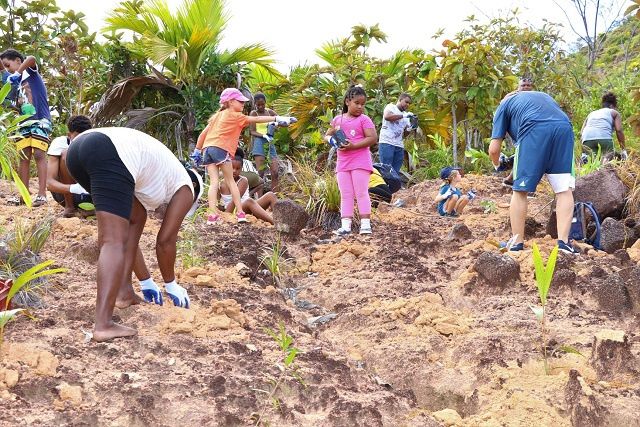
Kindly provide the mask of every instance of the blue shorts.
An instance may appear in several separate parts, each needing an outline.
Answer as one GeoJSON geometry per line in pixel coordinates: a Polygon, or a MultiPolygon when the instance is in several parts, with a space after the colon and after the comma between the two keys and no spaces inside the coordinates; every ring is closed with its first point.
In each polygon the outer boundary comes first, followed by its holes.
{"type": "Polygon", "coordinates": [[[265,152],[265,147],[268,143],[269,157],[272,158],[276,158],[277,154],[276,149],[273,143],[269,143],[265,138],[254,137],[253,142],[252,156],[259,156],[266,157],[265,152]]]}
{"type": "Polygon", "coordinates": [[[219,147],[214,146],[206,147],[203,157],[203,163],[205,166],[210,164],[219,165],[231,160],[230,154],[225,150],[219,147]]]}
{"type": "Polygon", "coordinates": [[[534,192],[543,175],[547,174],[556,193],[566,191],[567,187],[574,187],[575,183],[574,164],[574,138],[572,126],[568,124],[540,124],[536,125],[523,137],[518,140],[513,171],[513,191],[534,192]]]}

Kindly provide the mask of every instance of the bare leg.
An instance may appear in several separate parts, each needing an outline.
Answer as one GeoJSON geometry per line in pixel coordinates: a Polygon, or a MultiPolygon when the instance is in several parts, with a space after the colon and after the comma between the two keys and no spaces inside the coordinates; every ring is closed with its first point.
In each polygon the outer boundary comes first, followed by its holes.
{"type": "Polygon", "coordinates": [[[263,208],[256,200],[252,199],[248,199],[243,202],[242,205],[246,212],[250,213],[254,216],[259,219],[273,224],[273,220],[272,215],[263,208]]]}
{"type": "MultiPolygon", "coordinates": [[[[60,157],[58,177],[61,183],[68,184],[72,184],[76,183],[75,179],[71,175],[68,169],[66,162],[66,157],[67,151],[65,150],[60,157]]],[[[63,214],[64,217],[69,217],[73,216],[76,211],[76,206],[75,208],[73,194],[69,193],[64,193],[63,195],[65,203],[65,208],[63,214]]]]}
{"type": "Polygon", "coordinates": [[[279,173],[279,162],[277,157],[272,157],[270,162],[271,178],[271,191],[275,193],[278,191],[279,173]]]}
{"type": "Polygon", "coordinates": [[[144,301],[134,291],[132,285],[132,273],[133,267],[138,261],[138,254],[140,251],[138,246],[140,238],[146,222],[147,214],[145,209],[138,200],[134,197],[131,216],[129,222],[128,238],[126,243],[124,269],[125,273],[125,277],[121,285],[117,296],[115,306],[121,309],[132,305],[139,304],[144,301]]]}
{"type": "Polygon", "coordinates": [[[458,195],[454,194],[447,200],[445,204],[444,209],[447,213],[452,213],[455,209],[457,203],[459,199],[458,195]]]}
{"type": "Polygon", "coordinates": [[[265,161],[265,157],[263,156],[258,155],[254,155],[254,160],[256,167],[257,170],[260,177],[263,178],[265,173],[266,169],[264,166],[265,161]]]}
{"type": "Polygon", "coordinates": [[[27,189],[29,191],[29,171],[30,163],[32,155],[32,147],[27,147],[21,150],[20,157],[18,172],[21,180],[27,189]]]}
{"type": "Polygon", "coordinates": [[[558,239],[568,243],[569,233],[573,216],[574,202],[573,194],[571,190],[570,190],[556,194],[556,213],[557,223],[558,239]]]}
{"type": "Polygon", "coordinates": [[[37,148],[33,148],[35,162],[36,162],[37,171],[38,179],[38,195],[46,198],[46,191],[47,169],[47,162],[46,155],[45,151],[37,148]]]}
{"type": "Polygon", "coordinates": [[[218,214],[218,192],[219,186],[218,165],[210,164],[205,167],[207,167],[207,173],[210,178],[210,185],[208,195],[209,210],[211,214],[218,214]]]}
{"type": "Polygon", "coordinates": [[[100,253],[98,261],[96,315],[93,339],[98,342],[105,341],[120,337],[129,337],[137,334],[136,330],[113,322],[112,317],[116,299],[121,285],[125,277],[125,252],[127,244],[129,228],[129,220],[107,212],[100,211],[96,213],[98,224],[98,233],[100,249],[100,253]]]}
{"type": "Polygon", "coordinates": [[[468,203],[469,201],[468,197],[465,195],[460,198],[457,203],[455,209],[458,214],[461,214],[468,203]]]}
{"type": "Polygon", "coordinates": [[[512,235],[517,235],[518,237],[514,243],[522,243],[524,240],[525,223],[527,210],[527,192],[513,191],[510,206],[510,216],[512,235]]]}
{"type": "Polygon", "coordinates": [[[224,162],[221,166],[225,182],[230,192],[232,197],[233,203],[236,209],[236,214],[243,212],[239,190],[235,181],[233,177],[233,171],[231,162],[224,162]]]}
{"type": "Polygon", "coordinates": [[[272,192],[268,192],[262,196],[258,199],[256,201],[260,206],[261,207],[266,210],[269,209],[273,210],[273,206],[277,201],[277,196],[272,192]]]}
{"type": "Polygon", "coordinates": [[[189,187],[183,186],[173,196],[168,206],[160,229],[158,233],[156,244],[156,250],[159,267],[165,284],[171,282],[175,279],[176,244],[179,230],[183,220],[193,203],[193,195],[189,187]]]}

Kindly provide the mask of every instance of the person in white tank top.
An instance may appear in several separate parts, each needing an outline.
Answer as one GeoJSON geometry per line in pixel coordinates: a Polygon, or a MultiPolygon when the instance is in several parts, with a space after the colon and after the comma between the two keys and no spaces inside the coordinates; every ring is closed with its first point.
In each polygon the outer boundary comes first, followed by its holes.
{"type": "Polygon", "coordinates": [[[627,155],[621,117],[620,113],[616,110],[617,106],[617,98],[615,94],[611,92],[607,92],[602,97],[602,108],[591,112],[584,121],[581,131],[581,140],[583,145],[587,147],[594,153],[600,152],[603,155],[614,152],[613,135],[614,129],[620,146],[622,158],[626,161],[627,155]]]}

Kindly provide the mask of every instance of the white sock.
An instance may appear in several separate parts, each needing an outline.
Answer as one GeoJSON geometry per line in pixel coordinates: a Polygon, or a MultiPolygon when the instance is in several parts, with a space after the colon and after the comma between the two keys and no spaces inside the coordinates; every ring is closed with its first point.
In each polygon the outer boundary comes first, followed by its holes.
{"type": "Polygon", "coordinates": [[[361,223],[360,226],[361,229],[370,229],[371,227],[370,219],[368,218],[362,218],[360,222],[361,223]]]}
{"type": "Polygon", "coordinates": [[[342,218],[341,221],[341,227],[342,229],[350,231],[351,229],[352,219],[350,218],[342,218]]]}
{"type": "Polygon", "coordinates": [[[149,279],[143,280],[139,280],[139,281],[141,288],[149,289],[152,288],[156,287],[155,283],[152,277],[147,278],[149,279]]]}

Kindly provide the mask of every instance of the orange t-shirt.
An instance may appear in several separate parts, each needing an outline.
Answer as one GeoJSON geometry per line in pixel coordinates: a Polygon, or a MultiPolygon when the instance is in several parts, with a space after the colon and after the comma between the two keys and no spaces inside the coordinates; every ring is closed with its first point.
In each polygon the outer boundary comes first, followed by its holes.
{"type": "Polygon", "coordinates": [[[203,144],[203,149],[210,146],[214,146],[224,149],[233,157],[238,146],[238,141],[243,128],[249,125],[249,118],[240,112],[236,112],[229,109],[225,109],[214,114],[209,120],[209,128],[203,144]]]}

